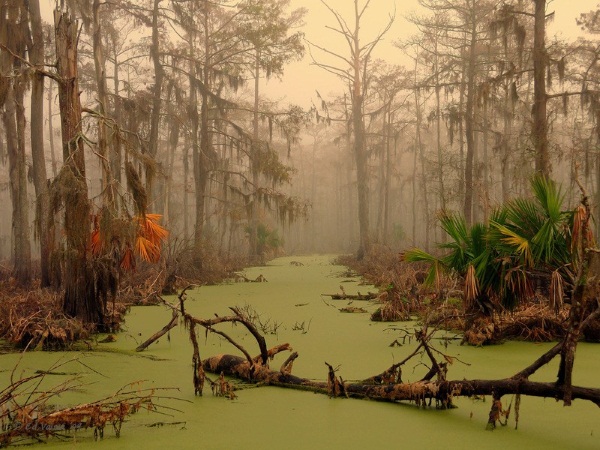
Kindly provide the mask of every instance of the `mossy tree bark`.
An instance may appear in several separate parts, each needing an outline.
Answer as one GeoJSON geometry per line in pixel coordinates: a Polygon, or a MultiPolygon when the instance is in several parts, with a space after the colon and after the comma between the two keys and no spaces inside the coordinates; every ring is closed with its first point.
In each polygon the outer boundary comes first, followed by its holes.
{"type": "Polygon", "coordinates": [[[91,211],[85,174],[84,146],[81,121],[82,113],[79,91],[77,61],[78,25],[67,13],[55,10],[54,14],[55,28],[58,84],[64,163],[58,181],[62,187],[62,200],[65,206],[65,234],[66,242],[64,280],[65,291],[63,305],[64,312],[70,316],[79,318],[86,323],[98,325],[104,322],[104,304],[96,294],[95,280],[88,250],[90,234],[90,215],[91,211]]]}

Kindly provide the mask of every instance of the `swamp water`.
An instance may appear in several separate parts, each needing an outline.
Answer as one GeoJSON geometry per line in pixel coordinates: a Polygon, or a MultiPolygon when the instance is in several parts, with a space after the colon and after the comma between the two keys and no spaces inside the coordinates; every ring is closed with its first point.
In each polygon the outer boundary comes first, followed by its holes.
{"type": "MultiPolygon", "coordinates": [[[[159,404],[180,410],[158,410],[168,415],[140,411],[123,424],[121,438],[116,438],[111,426],[107,426],[104,439],[96,442],[91,431],[75,432],[75,439],[65,442],[51,440],[43,449],[190,449],[194,448],[217,449],[342,449],[424,448],[465,449],[600,449],[600,410],[595,405],[578,400],[569,408],[551,399],[522,398],[518,431],[514,429],[514,403],[508,426],[485,431],[491,402],[455,399],[458,408],[450,410],[422,409],[410,404],[392,404],[365,400],[331,399],[324,395],[272,387],[248,388],[237,391],[235,400],[213,397],[207,386],[202,397],[194,397],[191,364],[192,348],[184,328],[178,326],[143,353],[134,353],[133,348],[170,321],[171,313],[163,306],[133,308],[115,343],[97,345],[98,351],[81,353],[33,352],[26,354],[18,364],[17,376],[47,369],[58,361],[78,358],[58,370],[80,374],[84,385],[80,390],[61,396],[59,401],[69,404],[101,399],[133,381],[146,380],[142,387],[173,387],[180,391],[164,393],[179,400],[158,400],[159,404]]],[[[331,256],[277,258],[265,267],[251,268],[244,272],[252,280],[262,273],[268,283],[239,283],[203,287],[189,292],[185,308],[197,317],[229,314],[228,306],[252,307],[259,315],[264,327],[272,333],[266,335],[268,347],[287,342],[299,353],[292,372],[298,376],[324,380],[327,373],[325,361],[340,369],[338,373],[346,380],[358,380],[377,374],[407,356],[415,347],[414,340],[399,347],[389,347],[394,340],[403,341],[400,328],[411,329],[413,324],[371,323],[367,313],[346,314],[338,311],[349,302],[330,300],[320,294],[339,292],[341,284],[348,294],[368,291],[374,287],[358,285],[359,280],[340,277],[345,268],[331,264],[331,256]],[[291,265],[292,261],[302,262],[302,266],[291,265]]],[[[511,375],[531,363],[551,345],[514,342],[483,348],[464,347],[452,340],[444,352],[470,364],[455,363],[449,367],[448,379],[504,378],[511,375]]],[[[600,345],[579,344],[575,363],[574,384],[600,388],[600,345]]],[[[221,353],[240,354],[230,344],[216,336],[205,337],[203,333],[198,336],[202,358],[221,353]]],[[[223,324],[220,329],[234,338],[252,354],[258,353],[255,341],[243,332],[243,327],[223,324]]],[[[20,355],[0,355],[0,386],[5,385],[20,355]]],[[[403,369],[403,381],[417,381],[428,370],[419,364],[403,369]]],[[[553,381],[557,370],[557,361],[531,378],[540,381],[553,381]]],[[[67,376],[48,375],[45,384],[60,384],[67,376]]],[[[371,313],[377,305],[355,300],[351,306],[363,307],[371,313]]],[[[278,368],[288,356],[287,352],[277,356],[271,367],[278,368]]],[[[505,408],[512,398],[506,396],[503,400],[505,408]]]]}

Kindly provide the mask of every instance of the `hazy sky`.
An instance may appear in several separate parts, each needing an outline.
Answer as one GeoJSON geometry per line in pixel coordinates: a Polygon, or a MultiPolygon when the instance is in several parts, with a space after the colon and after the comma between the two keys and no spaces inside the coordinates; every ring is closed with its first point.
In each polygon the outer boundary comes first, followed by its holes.
{"type": "MultiPolygon", "coordinates": [[[[365,14],[363,34],[365,40],[376,35],[383,27],[389,14],[394,11],[394,2],[396,6],[396,21],[385,37],[385,41],[380,44],[376,50],[374,56],[386,60],[391,63],[402,64],[407,63],[400,51],[392,45],[394,41],[408,38],[416,32],[415,27],[406,20],[406,16],[422,11],[417,0],[371,0],[370,10],[365,14]]],[[[314,89],[318,89],[322,96],[334,91],[341,92],[341,81],[318,67],[311,66],[310,55],[301,62],[295,63],[287,67],[283,83],[272,79],[268,84],[268,90],[274,95],[279,95],[290,101],[306,107],[310,105],[310,99],[316,98],[314,89]]],[[[294,8],[305,7],[309,10],[305,20],[304,32],[308,40],[321,45],[327,44],[345,50],[340,37],[325,28],[327,25],[334,26],[334,17],[322,4],[320,0],[290,0],[294,8]]],[[[582,13],[593,9],[599,4],[600,0],[549,0],[547,10],[555,13],[555,21],[548,26],[548,36],[558,34],[566,39],[574,39],[583,33],[574,21],[582,13]]],[[[340,12],[351,22],[353,15],[353,2],[349,0],[327,0],[329,5],[340,12]]],[[[314,52],[315,56],[323,56],[318,52],[314,52]]]]}
{"type": "MultiPolygon", "coordinates": [[[[273,79],[268,82],[266,92],[274,98],[308,107],[315,96],[315,90],[319,90],[322,95],[327,95],[333,91],[341,92],[341,81],[319,68],[312,65],[308,52],[303,61],[291,64],[286,68],[283,82],[273,79]]],[[[416,31],[404,17],[419,10],[418,0],[371,0],[371,4],[365,16],[362,31],[365,41],[374,36],[385,26],[389,14],[396,9],[396,21],[373,55],[392,63],[403,64],[402,53],[392,45],[395,40],[408,38],[416,31]]],[[[319,0],[291,0],[292,9],[303,7],[308,9],[303,30],[307,39],[317,44],[330,47],[341,53],[347,51],[342,40],[333,32],[326,29],[326,25],[335,26],[334,19],[332,15],[319,0]]],[[[600,0],[548,0],[548,12],[555,11],[555,21],[548,28],[549,36],[557,33],[566,39],[573,39],[582,33],[575,23],[575,19],[580,13],[589,11],[597,6],[600,0]]],[[[353,2],[349,0],[328,0],[329,5],[351,21],[353,13],[353,2]]],[[[51,11],[56,0],[40,0],[46,20],[52,21],[51,11]]],[[[315,52],[319,59],[326,58],[321,53],[315,52]]]]}

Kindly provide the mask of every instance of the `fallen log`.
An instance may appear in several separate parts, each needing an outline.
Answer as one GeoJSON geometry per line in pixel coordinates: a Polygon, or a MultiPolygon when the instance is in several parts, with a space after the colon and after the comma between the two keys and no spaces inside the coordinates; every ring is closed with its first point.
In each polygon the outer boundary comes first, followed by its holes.
{"type": "MultiPolygon", "coordinates": [[[[431,406],[435,401],[435,407],[443,409],[453,407],[453,399],[457,397],[492,396],[492,406],[488,421],[488,427],[495,427],[502,417],[507,419],[511,408],[503,409],[501,400],[504,395],[516,395],[515,406],[517,421],[521,395],[562,400],[566,406],[576,399],[588,400],[600,407],[600,389],[572,385],[570,377],[572,366],[564,363],[565,339],[546,352],[529,366],[509,378],[494,380],[447,380],[448,365],[459,359],[444,354],[428,344],[436,332],[427,329],[415,330],[414,337],[420,344],[408,357],[379,374],[362,381],[348,382],[336,375],[337,370],[326,362],[328,369],[326,381],[316,381],[291,374],[292,366],[298,355],[294,353],[284,362],[279,371],[270,369],[269,364],[275,354],[286,350],[293,351],[287,343],[268,350],[265,339],[254,323],[255,317],[239,308],[230,308],[234,315],[202,319],[194,317],[183,311],[183,304],[179,305],[194,351],[193,357],[194,385],[196,395],[202,395],[206,371],[219,375],[218,381],[209,380],[214,394],[235,399],[234,388],[224,377],[234,377],[254,384],[278,386],[312,391],[335,397],[364,398],[381,401],[396,402],[409,401],[421,406],[431,406]],[[196,326],[202,327],[208,332],[220,335],[243,353],[244,357],[232,355],[219,355],[201,359],[196,333],[196,326]],[[253,358],[246,349],[225,333],[214,328],[221,323],[241,323],[254,338],[260,350],[260,354],[253,358]],[[402,382],[402,366],[409,360],[418,355],[428,358],[427,372],[421,380],[409,383],[402,382]],[[560,354],[561,364],[556,382],[535,382],[528,380],[532,374],[560,354]],[[436,354],[442,357],[438,362],[436,354]]],[[[578,336],[581,328],[600,315],[600,302],[596,300],[597,308],[585,317],[570,318],[571,325],[577,323],[572,333],[578,336]]],[[[328,295],[334,298],[349,298],[341,285],[342,295],[328,295]]],[[[590,307],[591,296],[584,298],[590,307]]],[[[594,285],[600,293],[600,282],[594,285]]]]}
{"type": "MultiPolygon", "coordinates": [[[[216,355],[203,360],[194,370],[204,371],[236,378],[249,382],[312,391],[335,397],[343,396],[393,402],[407,401],[422,405],[431,405],[434,401],[437,408],[448,408],[453,406],[452,400],[456,397],[492,396],[494,401],[489,424],[494,427],[500,416],[508,413],[501,408],[501,398],[508,394],[559,399],[563,399],[567,391],[572,399],[589,400],[600,407],[600,389],[566,385],[560,382],[534,382],[529,380],[530,376],[560,353],[562,343],[557,344],[530,365],[510,378],[494,380],[446,380],[447,363],[457,359],[446,355],[429,345],[435,331],[416,330],[414,337],[420,343],[408,357],[379,374],[362,381],[348,382],[335,375],[335,369],[327,362],[328,370],[327,381],[318,381],[291,375],[291,363],[298,357],[296,352],[284,363],[279,371],[270,369],[268,363],[276,353],[293,349],[286,343],[267,351],[264,338],[238,309],[231,308],[235,315],[204,320],[185,315],[186,322],[192,325],[191,333],[195,338],[194,324],[225,337],[244,353],[245,357],[230,355],[216,355]],[[260,355],[253,358],[227,335],[214,329],[215,325],[225,322],[239,322],[246,326],[259,344],[260,355]],[[402,365],[420,353],[429,359],[428,371],[420,381],[409,383],[402,382],[402,365]],[[441,355],[444,362],[438,362],[434,353],[441,355]]],[[[197,343],[193,340],[196,361],[200,361],[197,343]]],[[[588,320],[600,314],[600,308],[587,318],[588,320]]]]}
{"type": "Polygon", "coordinates": [[[320,294],[323,296],[329,297],[333,300],[365,300],[365,301],[377,299],[378,295],[376,293],[368,292],[367,294],[363,294],[359,293],[355,294],[344,294],[346,293],[338,294],[320,294]]]}
{"type": "MultiPolygon", "coordinates": [[[[460,396],[467,397],[488,395],[498,399],[505,395],[516,394],[560,400],[564,394],[564,387],[554,383],[530,381],[524,378],[508,378],[495,380],[439,380],[431,381],[425,380],[409,383],[374,384],[367,382],[342,382],[344,396],[354,398],[363,398],[391,402],[407,401],[422,405],[430,405],[434,400],[437,407],[444,408],[452,407],[452,399],[460,396]]],[[[233,355],[217,355],[204,360],[203,365],[205,371],[233,377],[250,382],[306,390],[333,396],[330,383],[326,381],[319,381],[298,377],[285,372],[272,370],[264,366],[251,366],[245,358],[233,355]]],[[[600,407],[600,389],[572,386],[572,398],[590,401],[600,407]]]]}

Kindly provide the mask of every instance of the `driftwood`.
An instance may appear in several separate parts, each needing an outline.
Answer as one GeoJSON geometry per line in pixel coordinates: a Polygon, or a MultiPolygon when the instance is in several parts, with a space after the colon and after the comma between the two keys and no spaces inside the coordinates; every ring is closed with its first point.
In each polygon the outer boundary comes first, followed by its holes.
{"type": "MultiPolygon", "coordinates": [[[[177,326],[180,313],[185,315],[185,301],[187,297],[186,291],[196,286],[197,285],[191,284],[184,288],[178,296],[179,304],[179,309],[172,308],[172,317],[170,322],[144,342],[137,347],[136,350],[138,352],[142,351],[169,331],[176,326],[177,326]]],[[[160,297],[159,298],[160,302],[169,307],[173,306],[160,297]]]]}
{"type": "MultiPolygon", "coordinates": [[[[452,398],[461,396],[491,395],[498,398],[508,394],[517,394],[558,399],[562,398],[564,390],[555,383],[533,382],[523,378],[508,378],[496,380],[427,380],[410,383],[374,384],[363,382],[342,382],[341,394],[353,398],[366,398],[390,402],[409,401],[422,405],[435,401],[436,405],[444,408],[452,406],[452,398]]],[[[220,373],[255,383],[284,387],[302,389],[334,396],[331,390],[331,383],[326,381],[316,381],[291,375],[280,370],[276,371],[263,367],[252,369],[245,358],[232,355],[217,355],[203,361],[204,370],[215,373],[220,373]]],[[[600,407],[600,389],[572,386],[573,399],[582,399],[591,401],[600,407]]]]}
{"type": "MultiPolygon", "coordinates": [[[[141,388],[139,382],[129,384],[115,393],[103,399],[57,410],[54,404],[56,399],[66,392],[82,388],[79,379],[75,376],[57,384],[47,390],[39,389],[45,375],[64,373],[57,371],[69,363],[81,363],[77,358],[68,361],[57,363],[47,370],[39,371],[33,375],[15,380],[11,375],[11,383],[0,391],[0,447],[17,444],[29,444],[35,442],[42,442],[50,437],[64,438],[71,431],[87,429],[92,430],[96,439],[103,437],[106,426],[112,426],[117,437],[119,436],[123,422],[130,416],[141,409],[155,412],[160,406],[155,402],[162,397],[157,393],[166,389],[158,388],[141,388]]],[[[12,370],[14,375],[17,367],[12,370]]]]}
{"type": "MultiPolygon", "coordinates": [[[[419,406],[434,406],[444,409],[452,407],[454,398],[459,397],[492,396],[493,400],[487,426],[494,428],[508,412],[503,410],[501,399],[506,394],[533,396],[563,400],[567,390],[563,383],[555,382],[533,382],[528,380],[530,376],[560,353],[564,343],[559,343],[526,368],[509,378],[493,380],[446,380],[447,365],[453,358],[442,354],[429,345],[429,341],[433,334],[425,331],[416,331],[416,337],[420,342],[417,348],[406,358],[380,374],[361,381],[353,382],[344,381],[330,364],[325,363],[328,368],[327,381],[317,381],[292,375],[290,362],[298,357],[298,353],[293,353],[278,371],[271,369],[257,357],[250,362],[247,358],[233,355],[219,355],[208,358],[202,362],[203,370],[240,379],[245,381],[267,385],[306,390],[335,397],[357,398],[391,402],[409,401],[419,406]],[[402,366],[415,356],[424,353],[429,359],[431,364],[428,371],[422,379],[416,382],[408,383],[402,382],[402,366]],[[434,351],[443,356],[443,362],[436,361],[434,351]]],[[[600,407],[600,389],[575,386],[570,386],[569,390],[570,400],[578,399],[590,401],[600,407]]],[[[281,348],[289,349],[287,343],[281,348]]]]}
{"type": "Polygon", "coordinates": [[[168,332],[178,324],[179,315],[177,311],[173,310],[172,318],[171,318],[170,322],[157,332],[141,344],[136,348],[136,352],[140,352],[146,349],[150,345],[168,332]]]}
{"type": "MultiPolygon", "coordinates": [[[[184,313],[184,320],[190,331],[190,339],[193,345],[194,384],[196,394],[201,396],[207,372],[218,374],[220,378],[215,381],[209,380],[213,393],[231,398],[235,397],[233,386],[225,380],[225,375],[253,383],[299,389],[326,394],[332,397],[365,398],[391,402],[410,401],[420,406],[453,407],[453,398],[489,395],[493,397],[488,426],[492,427],[509,413],[503,410],[501,400],[504,395],[513,394],[520,400],[521,395],[550,398],[564,401],[568,404],[575,399],[589,400],[600,407],[600,389],[568,385],[561,381],[560,376],[556,382],[532,382],[528,378],[539,369],[564,351],[564,342],[560,342],[529,366],[509,378],[493,380],[447,380],[447,365],[457,359],[444,354],[429,345],[434,333],[426,330],[415,331],[415,337],[419,345],[408,357],[379,374],[365,380],[349,382],[336,375],[336,370],[326,362],[328,369],[326,381],[317,381],[292,375],[292,364],[298,356],[294,351],[278,370],[270,369],[269,363],[275,355],[283,351],[292,351],[290,344],[282,344],[268,350],[264,338],[248,316],[240,308],[230,308],[234,315],[228,316],[219,316],[209,319],[199,319],[184,313]],[[227,355],[212,356],[201,361],[196,331],[197,325],[222,336],[242,352],[245,356],[227,355]],[[249,352],[225,333],[215,329],[216,325],[227,322],[243,324],[254,337],[260,349],[260,355],[251,358],[249,352]],[[417,382],[406,383],[402,381],[402,366],[416,355],[424,355],[429,361],[425,375],[417,382]]],[[[582,328],[587,321],[595,319],[600,313],[600,307],[583,321],[582,328]]]]}
{"type": "Polygon", "coordinates": [[[376,293],[369,292],[366,294],[362,294],[359,292],[356,294],[347,294],[344,288],[340,284],[341,293],[337,294],[320,294],[323,296],[329,297],[333,300],[374,300],[378,298],[378,294],[376,293]]]}
{"type": "Polygon", "coordinates": [[[237,282],[246,282],[250,283],[259,282],[267,282],[268,280],[261,274],[254,279],[250,279],[248,278],[243,274],[239,273],[235,273],[234,276],[234,281],[237,282]]]}

